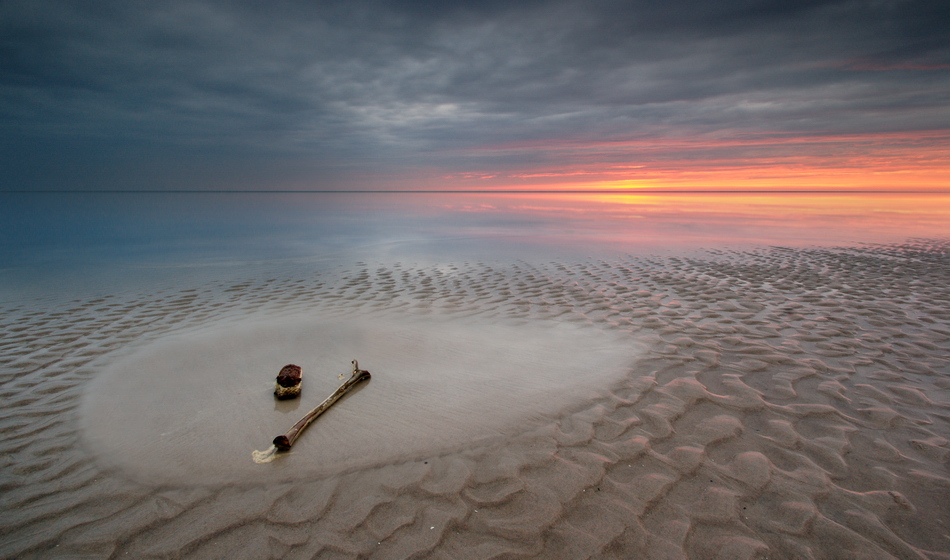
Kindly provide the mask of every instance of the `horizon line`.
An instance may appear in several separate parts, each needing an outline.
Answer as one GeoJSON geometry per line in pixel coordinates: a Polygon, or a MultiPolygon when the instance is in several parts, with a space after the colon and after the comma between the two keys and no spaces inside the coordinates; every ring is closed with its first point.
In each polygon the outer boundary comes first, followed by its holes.
{"type": "Polygon", "coordinates": [[[786,189],[775,190],[771,189],[566,189],[468,189],[462,190],[450,189],[444,190],[432,189],[258,189],[66,189],[17,189],[13,190],[0,190],[0,194],[217,194],[394,194],[702,194],[706,193],[711,194],[950,194],[950,190],[848,190],[834,189],[830,190],[786,189]]]}

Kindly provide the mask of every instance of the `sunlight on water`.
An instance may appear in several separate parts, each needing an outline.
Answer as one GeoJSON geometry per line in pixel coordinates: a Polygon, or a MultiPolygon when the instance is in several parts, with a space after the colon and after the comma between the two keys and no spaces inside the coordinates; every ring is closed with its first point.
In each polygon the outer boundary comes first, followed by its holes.
{"type": "Polygon", "coordinates": [[[507,216],[540,225],[539,236],[548,235],[567,244],[599,241],[619,250],[639,252],[646,250],[732,244],[775,244],[791,246],[901,241],[909,237],[941,237],[950,234],[950,194],[906,195],[885,194],[723,193],[627,194],[610,193],[567,194],[517,194],[487,198],[478,206],[446,203],[453,211],[507,216]]]}

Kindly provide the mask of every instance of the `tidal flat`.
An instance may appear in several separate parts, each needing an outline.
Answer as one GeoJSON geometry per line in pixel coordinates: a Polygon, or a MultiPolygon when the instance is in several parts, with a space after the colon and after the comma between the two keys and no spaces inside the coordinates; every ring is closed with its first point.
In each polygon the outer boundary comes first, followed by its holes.
{"type": "Polygon", "coordinates": [[[950,472],[950,239],[915,238],[897,242],[715,247],[591,255],[526,253],[498,259],[418,252],[418,243],[352,251],[356,258],[288,260],[169,276],[113,288],[34,292],[0,301],[0,453],[3,479],[0,556],[7,558],[411,558],[948,558],[950,472]],[[305,431],[292,450],[268,464],[255,464],[250,456],[333,391],[354,357],[374,378],[342,399],[305,431]],[[273,377],[291,361],[304,367],[304,392],[294,402],[273,399],[273,377]]]}

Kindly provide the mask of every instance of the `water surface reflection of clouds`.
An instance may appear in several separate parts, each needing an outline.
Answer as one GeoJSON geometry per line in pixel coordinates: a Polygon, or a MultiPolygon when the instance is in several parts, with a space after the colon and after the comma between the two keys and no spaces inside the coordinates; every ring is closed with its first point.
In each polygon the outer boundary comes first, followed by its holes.
{"type": "Polygon", "coordinates": [[[710,193],[648,194],[592,193],[581,194],[534,193],[489,196],[479,205],[453,204],[450,196],[443,202],[449,211],[508,217],[514,222],[539,229],[523,232],[540,240],[544,237],[570,245],[639,253],[672,249],[707,248],[724,245],[751,245],[772,244],[798,246],[902,241],[910,237],[946,237],[950,232],[950,194],[909,195],[898,194],[710,193]]]}
{"type": "Polygon", "coordinates": [[[5,202],[0,212],[4,222],[0,247],[6,267],[43,266],[50,272],[65,264],[107,267],[119,265],[188,266],[314,258],[357,258],[359,254],[424,250],[433,260],[454,260],[473,250],[478,258],[501,256],[533,259],[551,252],[568,255],[623,252],[644,253],[674,249],[710,248],[725,245],[826,245],[901,241],[914,237],[948,237],[950,231],[950,194],[884,194],[680,193],[676,194],[552,193],[487,194],[457,193],[99,193],[49,194],[4,194],[5,202]]]}

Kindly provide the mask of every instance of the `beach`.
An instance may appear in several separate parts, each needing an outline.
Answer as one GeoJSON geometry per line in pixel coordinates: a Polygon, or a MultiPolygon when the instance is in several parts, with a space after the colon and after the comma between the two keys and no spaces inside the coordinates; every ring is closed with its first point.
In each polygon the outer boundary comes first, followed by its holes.
{"type": "Polygon", "coordinates": [[[493,1],[142,2],[0,2],[0,560],[950,560],[950,1],[739,2],[493,1]]]}
{"type": "Polygon", "coordinates": [[[703,251],[603,258],[425,261],[369,259],[320,268],[296,267],[70,300],[53,295],[4,302],[0,322],[2,500],[0,554],[4,558],[576,558],[727,559],[950,559],[950,288],[950,241],[911,238],[903,242],[804,247],[715,248],[703,251]],[[353,358],[374,375],[309,427],[290,452],[265,465],[250,458],[336,388],[353,358]],[[301,399],[279,403],[273,399],[273,377],[292,361],[304,367],[301,399]]]}

